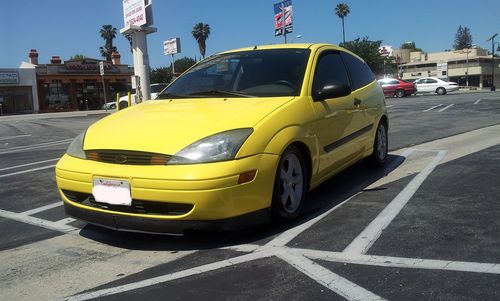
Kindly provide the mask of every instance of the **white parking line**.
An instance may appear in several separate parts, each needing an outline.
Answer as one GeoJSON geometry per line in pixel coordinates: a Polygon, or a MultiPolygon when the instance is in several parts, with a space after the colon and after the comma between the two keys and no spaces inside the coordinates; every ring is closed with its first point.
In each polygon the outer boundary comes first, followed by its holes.
{"type": "Polygon", "coordinates": [[[66,140],[62,140],[50,142],[40,143],[40,144],[24,146],[14,147],[0,151],[0,155],[3,154],[7,154],[11,153],[22,152],[28,150],[36,149],[41,148],[55,146],[65,144],[69,144],[74,139],[64,139],[66,140]]]}
{"type": "Polygon", "coordinates": [[[8,167],[4,168],[0,168],[0,171],[11,170],[11,169],[15,169],[28,166],[36,165],[44,163],[56,161],[60,159],[61,158],[54,158],[56,159],[51,159],[35,162],[24,164],[8,167]]]}
{"type": "Polygon", "coordinates": [[[442,112],[455,105],[453,104],[451,104],[439,110],[438,111],[438,112],[442,112]]]}
{"type": "Polygon", "coordinates": [[[64,233],[71,234],[75,234],[79,229],[71,226],[60,224],[31,216],[25,215],[21,213],[17,213],[3,210],[0,209],[0,217],[13,220],[24,223],[29,224],[51,230],[64,233]]]}
{"type": "Polygon", "coordinates": [[[338,275],[305,257],[291,254],[285,250],[285,252],[280,252],[277,256],[293,266],[300,271],[312,279],[348,300],[386,300],[381,297],[344,278],[338,275]]]}
{"type": "Polygon", "coordinates": [[[386,108],[390,108],[394,106],[395,105],[387,105],[386,108]]]}
{"type": "Polygon", "coordinates": [[[423,111],[423,112],[427,112],[433,110],[433,109],[441,106],[444,104],[439,104],[437,105],[436,105],[428,109],[424,110],[423,111]]]}
{"type": "Polygon", "coordinates": [[[66,225],[75,221],[77,220],[75,219],[70,217],[66,217],[68,218],[65,218],[55,222],[55,224],[60,225],[66,225]]]}
{"type": "Polygon", "coordinates": [[[10,136],[6,137],[0,137],[0,141],[6,140],[19,138],[32,136],[31,134],[27,134],[25,135],[10,136]]]}
{"type": "Polygon", "coordinates": [[[60,202],[57,202],[43,206],[29,210],[20,213],[20,215],[25,215],[27,216],[42,212],[48,210],[64,205],[62,201],[58,201],[60,202]]]}
{"type": "Polygon", "coordinates": [[[478,99],[474,102],[474,106],[475,105],[479,104],[482,99],[478,99]]]}
{"type": "Polygon", "coordinates": [[[411,181],[379,214],[344,250],[346,253],[365,254],[372,245],[380,236],[382,232],[392,221],[399,213],[407,203],[424,181],[444,157],[447,151],[439,151],[432,161],[416,176],[411,181]]]}
{"type": "Polygon", "coordinates": [[[48,166],[40,167],[27,170],[20,171],[6,174],[0,175],[0,178],[2,178],[16,175],[28,173],[36,171],[48,169],[53,168],[57,165],[50,165],[48,166]]]}
{"type": "Polygon", "coordinates": [[[272,256],[271,254],[264,252],[256,252],[220,261],[173,273],[132,283],[110,288],[93,291],[76,295],[63,299],[69,301],[85,300],[97,298],[125,292],[171,281],[220,269],[226,267],[234,266],[234,265],[251,261],[258,259],[272,256]]]}

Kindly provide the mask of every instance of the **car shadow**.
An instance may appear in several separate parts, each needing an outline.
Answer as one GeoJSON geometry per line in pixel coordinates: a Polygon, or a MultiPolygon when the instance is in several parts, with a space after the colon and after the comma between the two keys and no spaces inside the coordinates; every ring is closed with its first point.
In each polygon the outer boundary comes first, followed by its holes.
{"type": "MultiPolygon", "coordinates": [[[[283,232],[306,222],[318,216],[341,203],[348,198],[364,190],[371,184],[382,178],[402,164],[406,158],[402,156],[388,155],[387,164],[381,168],[374,168],[362,161],[337,174],[313,190],[309,193],[300,218],[291,222],[274,223],[267,225],[243,230],[222,232],[188,231],[182,236],[151,234],[116,231],[89,224],[82,228],[79,234],[83,237],[105,244],[116,247],[132,250],[180,251],[213,249],[241,244],[254,244],[263,245],[283,232]]],[[[385,188],[381,187],[375,190],[382,190],[385,188]]]]}

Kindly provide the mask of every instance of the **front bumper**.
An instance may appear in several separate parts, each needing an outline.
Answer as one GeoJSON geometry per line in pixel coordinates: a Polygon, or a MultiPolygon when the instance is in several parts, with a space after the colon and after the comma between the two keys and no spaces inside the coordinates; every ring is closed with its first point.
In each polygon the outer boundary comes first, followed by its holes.
{"type": "Polygon", "coordinates": [[[218,231],[232,231],[260,225],[268,224],[271,216],[271,210],[267,208],[235,217],[217,220],[171,220],[148,218],[133,216],[128,216],[89,210],[64,203],[65,213],[69,216],[79,219],[98,226],[120,231],[177,235],[182,234],[187,230],[218,231]]]}
{"type": "Polygon", "coordinates": [[[260,154],[242,159],[208,164],[160,166],[139,166],[112,164],[79,159],[65,155],[56,165],[56,180],[60,194],[64,202],[67,214],[91,223],[114,229],[132,231],[166,233],[178,233],[186,229],[219,229],[224,230],[239,228],[245,224],[251,225],[261,219],[269,220],[268,210],[271,204],[274,179],[279,157],[271,154],[260,154]],[[94,201],[92,195],[93,178],[102,178],[129,181],[134,208],[115,206],[102,206],[94,201]],[[257,170],[255,178],[250,182],[238,184],[239,174],[252,170],[257,170]],[[174,208],[171,213],[160,208],[174,208]],[[76,194],[85,196],[81,198],[70,197],[76,194]],[[181,211],[175,208],[189,208],[181,211]]]}

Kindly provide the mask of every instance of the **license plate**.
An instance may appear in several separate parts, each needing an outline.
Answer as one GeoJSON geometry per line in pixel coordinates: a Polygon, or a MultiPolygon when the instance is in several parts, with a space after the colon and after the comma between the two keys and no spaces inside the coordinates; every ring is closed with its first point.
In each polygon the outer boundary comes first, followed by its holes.
{"type": "Polygon", "coordinates": [[[93,182],[93,186],[92,193],[94,197],[97,202],[105,203],[113,205],[122,205],[131,206],[132,202],[131,194],[130,189],[130,185],[128,181],[120,180],[112,180],[108,179],[94,178],[93,182]]]}

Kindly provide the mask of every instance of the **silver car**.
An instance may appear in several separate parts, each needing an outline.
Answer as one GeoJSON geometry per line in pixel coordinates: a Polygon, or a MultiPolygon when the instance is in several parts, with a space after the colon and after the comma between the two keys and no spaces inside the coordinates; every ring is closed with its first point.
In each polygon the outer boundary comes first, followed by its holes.
{"type": "Polygon", "coordinates": [[[459,90],[459,85],[454,82],[448,82],[435,77],[426,77],[417,79],[414,83],[417,88],[417,93],[436,93],[439,95],[443,95],[447,93],[459,90]]]}

